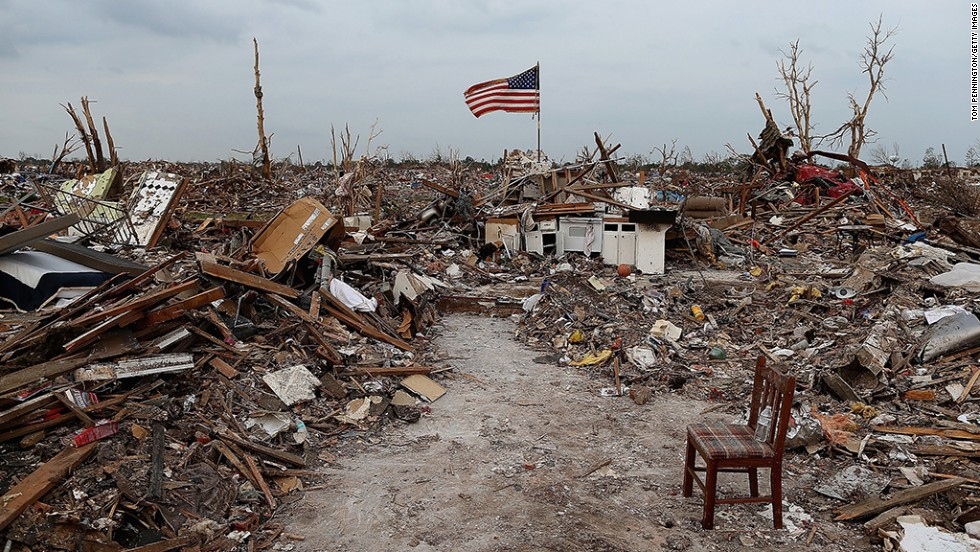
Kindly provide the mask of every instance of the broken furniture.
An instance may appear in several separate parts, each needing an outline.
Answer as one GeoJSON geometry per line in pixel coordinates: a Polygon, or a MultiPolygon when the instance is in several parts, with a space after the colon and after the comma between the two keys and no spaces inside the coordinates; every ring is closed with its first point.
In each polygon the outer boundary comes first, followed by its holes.
{"type": "Polygon", "coordinates": [[[683,495],[690,498],[695,480],[704,493],[704,501],[702,525],[705,529],[713,529],[715,504],[755,502],[772,503],[774,528],[783,528],[781,482],[783,452],[795,387],[795,378],[782,374],[773,368],[766,368],[764,355],[757,360],[748,424],[701,423],[688,426],[683,495]],[[718,471],[747,473],[749,478],[750,496],[720,499],[716,497],[718,471]],[[768,468],[770,472],[770,495],[758,496],[758,468],[768,468]],[[705,467],[696,466],[696,454],[704,460],[705,467]],[[699,471],[705,472],[704,482],[695,474],[699,471]]]}

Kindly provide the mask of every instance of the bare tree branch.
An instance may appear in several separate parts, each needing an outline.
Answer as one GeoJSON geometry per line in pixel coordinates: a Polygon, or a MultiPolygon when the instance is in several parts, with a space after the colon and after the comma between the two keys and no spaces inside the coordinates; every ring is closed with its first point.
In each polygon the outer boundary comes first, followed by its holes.
{"type": "Polygon", "coordinates": [[[818,81],[811,81],[813,65],[809,63],[805,69],[801,69],[799,39],[795,42],[791,43],[789,51],[780,50],[785,58],[777,62],[777,67],[786,89],[785,93],[777,90],[776,96],[786,100],[789,105],[792,118],[797,129],[800,148],[804,153],[808,153],[812,150],[813,142],[811,116],[811,91],[818,81]]]}
{"type": "Polygon", "coordinates": [[[877,132],[866,127],[866,118],[874,96],[879,94],[887,100],[884,73],[885,65],[893,58],[894,45],[888,46],[888,42],[897,32],[897,28],[883,30],[883,18],[880,14],[878,21],[870,24],[871,31],[862,54],[860,64],[863,73],[867,74],[869,87],[867,95],[861,103],[853,94],[847,94],[853,116],[833,132],[822,138],[832,144],[841,145],[846,137],[850,139],[848,154],[857,159],[864,145],[872,141],[877,132]]]}

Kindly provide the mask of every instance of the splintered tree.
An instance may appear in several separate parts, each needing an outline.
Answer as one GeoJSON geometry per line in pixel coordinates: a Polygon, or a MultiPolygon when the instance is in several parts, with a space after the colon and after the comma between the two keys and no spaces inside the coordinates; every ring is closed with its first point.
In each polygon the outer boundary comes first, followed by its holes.
{"type": "Polygon", "coordinates": [[[258,150],[261,155],[260,161],[264,178],[268,180],[272,180],[271,163],[268,147],[268,141],[265,134],[264,127],[264,115],[262,103],[263,94],[260,82],[259,61],[259,50],[257,39],[253,37],[254,53],[254,67],[255,81],[254,94],[256,98],[257,115],[258,145],[258,150]]]}
{"type": "Polygon", "coordinates": [[[668,146],[666,143],[661,147],[654,147],[650,154],[659,154],[660,158],[659,174],[662,176],[666,175],[668,168],[678,165],[678,155],[676,152],[676,147],[677,139],[673,139],[668,150],[668,146]]]}
{"type": "Polygon", "coordinates": [[[812,150],[813,142],[812,132],[814,127],[811,122],[811,90],[818,82],[811,79],[813,69],[812,64],[807,64],[805,69],[801,67],[800,55],[802,51],[799,47],[799,39],[790,44],[789,52],[780,50],[784,57],[776,63],[785,87],[785,92],[776,91],[776,96],[786,100],[789,106],[791,115],[797,130],[800,148],[804,153],[808,153],[812,150]]]}
{"type": "MultiPolygon", "coordinates": [[[[372,143],[383,131],[377,128],[378,120],[371,125],[364,153],[359,159],[355,158],[361,134],[352,135],[348,124],[339,134],[332,124],[330,130],[333,165],[339,189],[344,200],[344,209],[348,215],[353,215],[356,211],[358,200],[355,189],[358,183],[366,178],[372,163],[378,159],[379,152],[386,150],[387,146],[383,146],[373,151],[371,149],[372,143]],[[338,134],[340,138],[340,158],[338,162],[338,149],[337,138],[338,134]]],[[[376,205],[380,200],[380,182],[376,191],[376,205]]]]}
{"type": "MultiPolygon", "coordinates": [[[[110,166],[115,166],[119,163],[106,118],[102,119],[110,157],[109,163],[106,162],[103,151],[103,147],[90,110],[90,100],[86,97],[81,97],[82,114],[86,120],[84,124],[70,101],[67,105],[61,104],[73,121],[84,145],[89,163],[92,172],[101,172],[110,166]]],[[[68,154],[64,152],[61,157],[68,154]]],[[[66,147],[68,141],[66,136],[66,147]]]]}
{"type": "Polygon", "coordinates": [[[878,93],[887,100],[884,78],[884,68],[893,57],[894,45],[889,46],[888,42],[897,32],[896,28],[884,30],[882,26],[882,19],[880,15],[878,21],[870,24],[871,34],[866,37],[867,41],[861,59],[862,72],[867,75],[869,87],[867,94],[861,103],[853,94],[848,94],[852,115],[850,119],[844,123],[834,132],[827,136],[831,143],[841,145],[848,136],[850,140],[847,154],[858,159],[863,146],[875,136],[875,131],[866,127],[866,118],[873,99],[878,93]]]}

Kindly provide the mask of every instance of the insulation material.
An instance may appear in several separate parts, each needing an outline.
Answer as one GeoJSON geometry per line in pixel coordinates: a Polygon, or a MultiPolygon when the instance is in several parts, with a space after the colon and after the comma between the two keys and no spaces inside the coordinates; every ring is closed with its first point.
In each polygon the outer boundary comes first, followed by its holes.
{"type": "Polygon", "coordinates": [[[976,292],[980,291],[980,265],[971,263],[956,263],[950,271],[934,276],[929,281],[934,284],[945,287],[953,287],[962,289],[971,292],[976,292]]]}
{"type": "Polygon", "coordinates": [[[302,364],[267,374],[261,378],[277,396],[288,406],[304,401],[311,400],[316,397],[315,390],[320,384],[319,379],[315,376],[302,364]]]}

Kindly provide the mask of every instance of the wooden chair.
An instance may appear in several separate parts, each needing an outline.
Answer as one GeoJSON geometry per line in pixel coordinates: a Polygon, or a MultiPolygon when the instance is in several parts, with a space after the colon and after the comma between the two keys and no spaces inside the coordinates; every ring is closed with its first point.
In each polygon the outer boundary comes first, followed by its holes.
{"type": "Polygon", "coordinates": [[[760,356],[757,361],[748,424],[701,423],[688,426],[683,496],[690,498],[695,480],[704,493],[704,501],[702,525],[705,529],[713,529],[715,505],[750,502],[772,503],[775,529],[782,529],[782,493],[781,480],[783,452],[795,387],[795,379],[765,366],[765,357],[760,356]],[[743,472],[748,474],[750,497],[717,499],[717,472],[743,472]],[[758,468],[768,468],[770,472],[770,496],[758,496],[758,468]],[[772,414],[767,432],[763,423],[758,440],[755,433],[767,406],[772,414]],[[704,461],[705,467],[696,466],[696,452],[704,461]],[[705,472],[704,482],[695,474],[699,471],[705,472]]]}

